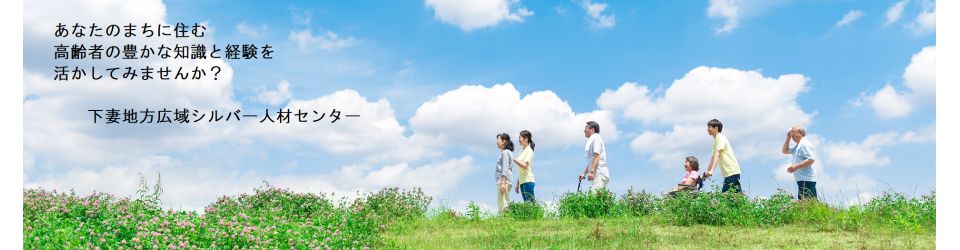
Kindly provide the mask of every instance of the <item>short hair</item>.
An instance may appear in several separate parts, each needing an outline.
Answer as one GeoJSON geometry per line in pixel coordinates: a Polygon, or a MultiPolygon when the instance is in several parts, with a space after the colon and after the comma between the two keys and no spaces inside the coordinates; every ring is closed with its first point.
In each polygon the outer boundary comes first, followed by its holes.
{"type": "Polygon", "coordinates": [[[698,160],[696,157],[692,156],[688,156],[687,158],[686,156],[686,161],[690,163],[690,165],[694,171],[699,171],[699,165],[698,160]]]}
{"type": "Polygon", "coordinates": [[[598,123],[594,121],[588,121],[586,124],[587,127],[594,129],[595,134],[596,133],[600,133],[600,128],[598,123]]]}
{"type": "Polygon", "coordinates": [[[800,125],[796,125],[795,127],[797,132],[801,134],[802,136],[806,136],[806,128],[804,126],[800,125]]]}
{"type": "Polygon", "coordinates": [[[716,127],[718,130],[718,132],[722,132],[723,127],[722,123],[718,120],[716,119],[712,119],[706,124],[710,127],[716,127]]]}

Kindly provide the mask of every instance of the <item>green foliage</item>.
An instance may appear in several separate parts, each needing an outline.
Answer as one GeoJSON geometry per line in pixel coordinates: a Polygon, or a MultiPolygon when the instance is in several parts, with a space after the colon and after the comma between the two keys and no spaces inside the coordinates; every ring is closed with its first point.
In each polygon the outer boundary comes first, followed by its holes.
{"type": "Polygon", "coordinates": [[[617,203],[621,211],[623,211],[629,215],[636,216],[643,216],[650,215],[656,212],[657,206],[661,201],[654,195],[645,191],[637,192],[636,193],[631,187],[621,198],[617,203]]]}
{"type": "Polygon", "coordinates": [[[558,203],[558,211],[561,218],[596,218],[614,215],[616,211],[615,195],[611,192],[605,189],[601,189],[594,192],[576,193],[567,193],[562,196],[558,203]]]}
{"type": "Polygon", "coordinates": [[[122,248],[291,248],[365,248],[379,244],[380,235],[393,223],[414,218],[423,218],[431,199],[418,190],[404,192],[392,187],[359,197],[351,203],[341,202],[336,204],[323,194],[299,193],[266,185],[256,189],[253,194],[244,194],[234,197],[223,196],[205,208],[203,213],[165,210],[159,207],[159,189],[156,184],[152,192],[142,180],[138,199],[116,198],[108,194],[96,193],[81,198],[74,193],[51,192],[38,189],[24,189],[23,248],[122,248]]]}
{"type": "Polygon", "coordinates": [[[537,203],[531,202],[513,202],[508,205],[505,212],[508,216],[514,219],[523,221],[540,219],[544,218],[545,212],[543,206],[537,203]]]}
{"type": "Polygon", "coordinates": [[[499,216],[485,217],[477,202],[470,202],[462,215],[448,208],[434,208],[428,219],[427,210],[433,199],[418,189],[406,191],[391,187],[358,196],[350,201],[334,201],[325,194],[299,193],[265,184],[250,194],[223,196],[200,211],[163,210],[160,205],[161,188],[159,175],[156,183],[149,186],[143,178],[134,198],[119,198],[101,192],[81,197],[74,193],[28,189],[23,190],[23,248],[38,249],[63,248],[274,248],[353,248],[396,246],[382,240],[385,233],[408,232],[403,229],[427,221],[435,221],[444,225],[468,224],[482,226],[493,220],[497,228],[488,230],[492,248],[530,248],[537,245],[536,234],[524,234],[514,223],[523,221],[523,225],[539,225],[552,232],[581,224],[582,220],[591,220],[592,231],[575,237],[577,241],[602,241],[619,238],[618,234],[643,235],[643,242],[655,243],[660,241],[653,232],[645,228],[659,224],[675,226],[705,225],[737,228],[752,227],[812,227],[819,231],[840,232],[882,229],[886,231],[927,233],[936,231],[936,192],[913,199],[894,192],[886,192],[862,205],[835,207],[813,200],[795,201],[790,193],[780,190],[770,197],[750,199],[740,194],[712,192],[681,192],[674,196],[662,198],[644,191],[636,192],[631,190],[619,197],[605,189],[597,192],[563,194],[552,208],[546,209],[544,204],[527,202],[511,203],[499,216]],[[625,228],[615,221],[628,221],[627,232],[612,233],[610,228],[625,228]]]}
{"type": "Polygon", "coordinates": [[[902,229],[920,230],[926,227],[935,227],[936,219],[936,195],[933,190],[929,195],[925,195],[920,198],[907,198],[902,193],[886,192],[868,202],[865,206],[865,211],[875,218],[881,223],[890,224],[902,229]]]}

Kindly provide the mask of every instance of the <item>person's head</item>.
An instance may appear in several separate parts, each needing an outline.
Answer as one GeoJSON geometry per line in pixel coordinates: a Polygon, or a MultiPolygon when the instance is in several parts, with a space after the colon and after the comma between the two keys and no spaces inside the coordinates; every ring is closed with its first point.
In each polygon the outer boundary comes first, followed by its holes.
{"type": "Polygon", "coordinates": [[[800,125],[795,125],[791,130],[791,138],[794,142],[799,143],[800,140],[805,137],[806,133],[806,129],[804,126],[800,125]]]}
{"type": "Polygon", "coordinates": [[[707,130],[709,135],[714,136],[717,134],[722,132],[723,127],[722,123],[719,120],[715,119],[711,119],[707,124],[708,128],[707,130]]]}
{"type": "Polygon", "coordinates": [[[699,171],[699,166],[698,159],[693,156],[689,156],[685,158],[684,166],[687,172],[692,170],[695,171],[699,171]]]}
{"type": "Polygon", "coordinates": [[[519,142],[525,147],[529,146],[532,150],[535,150],[535,142],[534,142],[532,137],[532,133],[527,130],[524,130],[520,132],[519,142]]]}
{"type": "Polygon", "coordinates": [[[585,137],[589,138],[592,134],[601,132],[600,131],[599,125],[597,122],[593,121],[588,121],[590,122],[587,122],[585,127],[584,129],[584,133],[585,137]]]}
{"type": "Polygon", "coordinates": [[[507,133],[503,133],[496,135],[498,148],[502,150],[506,149],[510,151],[514,151],[514,145],[509,136],[507,133]]]}

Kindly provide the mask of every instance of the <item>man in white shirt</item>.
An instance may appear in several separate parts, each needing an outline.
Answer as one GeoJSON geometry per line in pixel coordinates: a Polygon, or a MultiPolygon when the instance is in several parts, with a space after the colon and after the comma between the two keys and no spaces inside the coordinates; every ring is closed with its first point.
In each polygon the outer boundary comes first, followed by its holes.
{"type": "Polygon", "coordinates": [[[599,134],[600,131],[599,124],[593,121],[588,121],[584,129],[584,134],[587,139],[584,149],[586,158],[588,163],[585,168],[582,174],[578,176],[578,180],[582,180],[585,178],[592,182],[591,192],[598,190],[602,188],[605,189],[607,184],[609,181],[609,172],[606,161],[605,143],[599,134]]]}

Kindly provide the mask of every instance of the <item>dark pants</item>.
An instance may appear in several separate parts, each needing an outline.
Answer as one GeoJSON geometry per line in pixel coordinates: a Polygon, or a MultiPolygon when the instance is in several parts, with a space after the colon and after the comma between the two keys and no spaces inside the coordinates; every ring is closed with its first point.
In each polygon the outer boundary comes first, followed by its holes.
{"type": "Polygon", "coordinates": [[[528,182],[520,184],[520,190],[524,201],[529,202],[535,202],[534,195],[534,191],[535,183],[533,182],[528,182]]]}
{"type": "Polygon", "coordinates": [[[816,182],[806,181],[797,181],[798,187],[798,199],[802,200],[803,199],[812,199],[817,200],[816,182]]]}
{"type": "Polygon", "coordinates": [[[735,174],[724,178],[723,186],[722,188],[722,192],[728,192],[728,190],[732,192],[741,193],[742,193],[742,191],[740,181],[740,174],[735,174]]]}

